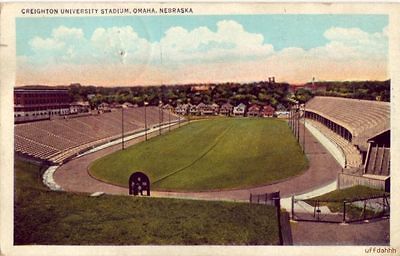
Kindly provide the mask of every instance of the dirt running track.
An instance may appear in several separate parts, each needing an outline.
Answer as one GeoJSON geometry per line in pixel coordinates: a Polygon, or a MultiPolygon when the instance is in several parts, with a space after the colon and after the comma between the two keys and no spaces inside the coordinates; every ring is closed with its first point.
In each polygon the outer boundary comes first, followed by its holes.
{"type": "MultiPolygon", "coordinates": [[[[152,191],[152,196],[171,197],[179,197],[216,200],[220,199],[233,200],[248,200],[250,193],[266,193],[276,191],[281,191],[282,197],[309,191],[313,189],[329,183],[333,181],[337,178],[337,173],[342,169],[337,162],[315,138],[306,130],[306,154],[309,160],[309,169],[300,175],[275,184],[267,185],[248,189],[228,190],[208,192],[172,192],[152,191]]],[[[110,194],[128,194],[128,189],[117,186],[104,183],[93,178],[88,174],[87,170],[90,163],[99,158],[121,149],[121,145],[115,145],[108,148],[77,158],[70,161],[59,167],[54,175],[55,182],[61,186],[65,191],[78,192],[85,192],[89,193],[101,191],[110,194]]],[[[127,142],[126,145],[133,145],[145,139],[141,137],[127,142]]],[[[159,133],[155,132],[148,137],[155,136],[159,133]]]]}

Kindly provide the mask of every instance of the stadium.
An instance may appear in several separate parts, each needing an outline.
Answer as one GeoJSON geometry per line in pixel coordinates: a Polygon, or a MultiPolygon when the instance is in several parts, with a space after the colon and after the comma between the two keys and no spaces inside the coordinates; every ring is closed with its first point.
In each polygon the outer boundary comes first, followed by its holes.
{"type": "Polygon", "coordinates": [[[337,244],[385,244],[389,243],[390,181],[390,102],[315,95],[303,103],[295,100],[275,108],[268,105],[239,103],[209,104],[202,102],[195,104],[188,99],[186,104],[168,101],[139,105],[102,103],[92,110],[84,104],[72,104],[63,90],[58,90],[59,98],[55,97],[55,107],[49,107],[52,102],[42,102],[43,94],[55,93],[50,89],[15,89],[15,121],[14,130],[16,189],[16,206],[14,243],[19,244],[259,244],[282,245],[299,244],[326,244],[333,239],[329,235],[345,232],[355,237],[335,236],[333,242],[337,244]],[[151,196],[130,196],[130,174],[139,171],[147,175],[150,183],[151,196]],[[361,238],[355,234],[366,230],[380,232],[379,236],[361,238]],[[318,231],[307,223],[323,223],[326,229],[318,231]],[[27,226],[36,231],[27,234],[27,226]],[[54,224],[58,231],[50,231],[54,224]],[[24,221],[29,214],[31,221],[24,221]]]}

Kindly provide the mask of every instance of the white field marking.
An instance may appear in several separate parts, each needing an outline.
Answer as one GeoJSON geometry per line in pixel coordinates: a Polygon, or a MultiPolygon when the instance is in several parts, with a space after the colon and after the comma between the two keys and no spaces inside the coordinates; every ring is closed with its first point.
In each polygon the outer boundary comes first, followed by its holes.
{"type": "Polygon", "coordinates": [[[63,191],[63,190],[55,181],[53,177],[53,175],[56,170],[59,166],[57,165],[53,165],[55,166],[50,166],[44,173],[42,178],[43,182],[50,190],[55,191],[63,191]]]}

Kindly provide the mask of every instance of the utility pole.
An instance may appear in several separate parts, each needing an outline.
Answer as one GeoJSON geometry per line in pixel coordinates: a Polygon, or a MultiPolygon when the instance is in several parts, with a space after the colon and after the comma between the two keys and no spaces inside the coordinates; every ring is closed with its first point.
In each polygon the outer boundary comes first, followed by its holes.
{"type": "Polygon", "coordinates": [[[122,106],[121,113],[121,122],[122,136],[121,135],[122,141],[122,150],[124,150],[125,149],[124,144],[124,109],[122,106]]]}
{"type": "Polygon", "coordinates": [[[162,102],[160,99],[159,104],[159,135],[161,135],[162,119],[162,110],[163,112],[162,107],[162,102]]]}
{"type": "Polygon", "coordinates": [[[169,121],[168,129],[170,132],[171,128],[171,104],[172,100],[170,98],[169,100],[169,108],[168,106],[169,121]]]}
{"type": "Polygon", "coordinates": [[[303,108],[303,153],[305,153],[305,139],[306,127],[305,122],[306,124],[306,103],[304,103],[303,108]]]}
{"type": "Polygon", "coordinates": [[[144,102],[144,112],[145,126],[145,141],[147,141],[147,118],[146,111],[146,107],[148,104],[148,102],[144,102]]]}
{"type": "Polygon", "coordinates": [[[299,121],[300,119],[300,110],[299,105],[297,109],[296,121],[297,137],[299,144],[300,142],[300,133],[299,135],[300,129],[299,121]]]}
{"type": "Polygon", "coordinates": [[[188,123],[190,123],[190,116],[191,112],[190,114],[191,103],[190,105],[191,100],[192,99],[188,98],[188,123]]]}

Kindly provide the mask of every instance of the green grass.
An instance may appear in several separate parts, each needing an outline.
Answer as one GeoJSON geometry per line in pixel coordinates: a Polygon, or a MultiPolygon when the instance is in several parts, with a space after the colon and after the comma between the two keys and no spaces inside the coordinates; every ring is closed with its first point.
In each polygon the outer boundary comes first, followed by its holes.
{"type": "Polygon", "coordinates": [[[146,142],[139,143],[123,151],[119,151],[97,160],[90,167],[90,174],[99,179],[116,185],[127,186],[130,174],[139,170],[145,172],[149,177],[152,184],[152,189],[186,191],[198,191],[239,188],[243,188],[272,183],[299,174],[307,168],[308,162],[295,139],[291,134],[286,122],[275,119],[245,118],[218,118],[194,122],[164,135],[155,137],[146,142]]]}
{"type": "MultiPolygon", "coordinates": [[[[357,185],[349,188],[336,190],[307,200],[312,206],[315,200],[322,201],[320,204],[321,206],[324,205],[328,207],[332,212],[343,212],[343,200],[349,201],[371,197],[378,196],[387,195],[389,194],[384,191],[364,186],[357,185]]],[[[358,207],[351,207],[346,211],[355,214],[359,214],[360,210],[358,207]]]]}
{"type": "Polygon", "coordinates": [[[387,194],[389,194],[381,190],[375,189],[369,187],[363,186],[357,185],[359,186],[355,186],[343,189],[335,190],[331,192],[310,199],[313,199],[311,200],[330,201],[339,201],[343,202],[345,200],[349,201],[359,199],[382,195],[387,194]]]}
{"type": "Polygon", "coordinates": [[[15,174],[16,178],[14,220],[14,244],[19,245],[25,244],[86,245],[191,245],[199,244],[218,245],[254,245],[258,244],[271,245],[278,244],[279,239],[275,208],[269,206],[240,203],[151,198],[107,195],[95,198],[82,194],[48,191],[40,182],[40,168],[34,165],[19,161],[15,161],[15,174]]]}

